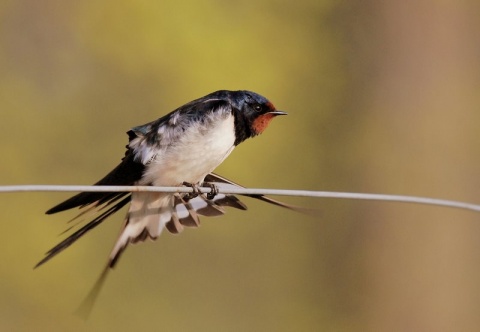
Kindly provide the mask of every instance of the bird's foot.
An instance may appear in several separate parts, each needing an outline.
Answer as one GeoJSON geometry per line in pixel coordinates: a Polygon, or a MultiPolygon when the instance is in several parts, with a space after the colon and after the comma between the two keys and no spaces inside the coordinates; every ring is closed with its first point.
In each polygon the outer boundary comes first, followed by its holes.
{"type": "Polygon", "coordinates": [[[208,200],[210,200],[214,199],[217,194],[219,193],[219,189],[217,185],[213,183],[205,182],[204,183],[205,186],[209,186],[211,188],[211,192],[207,193],[206,197],[207,197],[208,200]]]}
{"type": "MultiPolygon", "coordinates": [[[[202,194],[202,193],[198,184],[195,184],[187,182],[185,182],[181,183],[185,186],[193,188],[191,193],[187,193],[184,197],[185,200],[188,201],[202,194]]],[[[219,189],[217,185],[213,183],[205,182],[202,184],[211,188],[211,191],[206,194],[206,199],[210,200],[214,199],[219,192],[219,189]]]]}
{"type": "Polygon", "coordinates": [[[188,201],[196,197],[201,194],[198,184],[195,184],[187,182],[183,182],[182,184],[187,187],[191,187],[192,188],[192,192],[190,193],[186,193],[183,200],[188,201]]]}

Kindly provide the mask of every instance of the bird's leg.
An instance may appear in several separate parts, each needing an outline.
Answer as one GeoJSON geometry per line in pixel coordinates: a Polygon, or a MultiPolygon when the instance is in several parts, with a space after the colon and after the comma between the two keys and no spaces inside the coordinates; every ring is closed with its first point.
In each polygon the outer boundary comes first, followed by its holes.
{"type": "Polygon", "coordinates": [[[185,197],[184,195],[184,200],[187,201],[196,197],[200,194],[201,194],[198,184],[195,184],[183,181],[185,182],[181,183],[185,186],[193,188],[191,193],[186,193],[185,197]]]}
{"type": "Polygon", "coordinates": [[[203,184],[204,186],[208,186],[211,188],[211,192],[207,193],[206,197],[210,200],[214,199],[217,194],[219,193],[219,189],[217,185],[213,183],[208,182],[204,182],[203,184]]]}

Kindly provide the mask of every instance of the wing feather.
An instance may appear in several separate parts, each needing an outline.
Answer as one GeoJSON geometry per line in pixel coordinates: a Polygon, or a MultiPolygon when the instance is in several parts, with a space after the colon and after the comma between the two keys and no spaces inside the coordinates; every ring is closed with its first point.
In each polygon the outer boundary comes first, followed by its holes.
{"type": "MultiPolygon", "coordinates": [[[[141,178],[145,167],[143,164],[134,161],[133,153],[127,152],[121,163],[112,171],[94,185],[132,185],[141,178]]],[[[95,203],[97,206],[130,194],[125,192],[82,192],[53,207],[46,212],[48,214],[56,213],[77,207],[83,207],[95,203]]]]}
{"type": "MultiPolygon", "coordinates": [[[[252,198],[291,210],[307,214],[311,214],[313,211],[309,209],[285,203],[282,202],[261,194],[242,194],[241,196],[251,197],[252,198]]],[[[215,173],[209,173],[205,178],[204,182],[216,184],[220,188],[227,188],[230,186],[240,188],[246,188],[215,173]]],[[[227,200],[226,204],[239,204],[243,205],[246,210],[246,206],[238,200],[238,198],[233,195],[226,195],[227,200]]],[[[225,205],[230,206],[232,205],[225,205]]]]}

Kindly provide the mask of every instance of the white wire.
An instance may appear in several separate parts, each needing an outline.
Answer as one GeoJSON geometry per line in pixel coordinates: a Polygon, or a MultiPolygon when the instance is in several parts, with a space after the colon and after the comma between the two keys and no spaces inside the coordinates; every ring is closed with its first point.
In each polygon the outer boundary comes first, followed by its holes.
{"type": "MultiPolygon", "coordinates": [[[[424,197],[397,195],[356,193],[298,190],[264,189],[259,189],[232,187],[227,187],[223,188],[219,188],[219,193],[228,194],[251,195],[270,195],[289,196],[306,197],[347,199],[368,200],[397,202],[421,204],[440,206],[462,209],[480,212],[480,205],[457,201],[424,197]]],[[[189,187],[164,187],[142,186],[95,186],[73,185],[14,185],[10,186],[0,186],[0,193],[25,192],[143,192],[188,193],[194,190],[189,187]]],[[[210,193],[212,189],[209,187],[200,187],[199,190],[203,193],[210,193]]]]}

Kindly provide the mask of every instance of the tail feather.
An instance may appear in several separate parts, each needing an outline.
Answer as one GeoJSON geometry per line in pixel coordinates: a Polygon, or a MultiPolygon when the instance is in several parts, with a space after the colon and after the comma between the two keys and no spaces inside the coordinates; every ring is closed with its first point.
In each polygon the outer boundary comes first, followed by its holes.
{"type": "Polygon", "coordinates": [[[167,228],[170,232],[174,233],[178,233],[183,230],[183,226],[192,227],[198,227],[200,223],[198,216],[192,206],[190,202],[185,201],[180,195],[175,195],[175,205],[174,214],[177,220],[172,220],[172,222],[167,223],[167,228]]]}
{"type": "Polygon", "coordinates": [[[200,220],[197,213],[195,208],[192,204],[192,201],[195,201],[196,199],[189,201],[184,201],[183,206],[187,209],[188,215],[186,218],[180,218],[180,223],[183,225],[190,227],[198,227],[200,224],[200,220]]]}
{"type": "Polygon", "coordinates": [[[36,264],[35,268],[39,267],[61,252],[67,248],[75,242],[81,237],[89,231],[97,226],[104,221],[108,217],[116,212],[124,206],[130,201],[130,195],[108,209],[84,226],[71,235],[51,249],[46,253],[46,257],[43,258],[40,262],[36,264]]]}
{"type": "Polygon", "coordinates": [[[161,193],[154,193],[136,192],[132,194],[130,207],[126,217],[125,223],[120,235],[115,244],[109,257],[109,262],[114,262],[118,261],[119,256],[129,243],[135,243],[144,241],[148,238],[155,239],[160,235],[166,223],[171,220],[171,211],[173,207],[173,202],[172,195],[161,193]]]}
{"type": "MultiPolygon", "coordinates": [[[[200,223],[199,216],[218,216],[225,213],[224,207],[230,207],[246,211],[247,206],[234,195],[219,193],[211,201],[203,194],[187,201],[182,194],[148,193],[137,192],[131,193],[93,193],[89,192],[76,195],[69,199],[48,210],[47,215],[76,207],[84,209],[78,215],[69,222],[85,217],[90,213],[100,213],[95,218],[69,236],[46,253],[46,255],[35,267],[42,265],[77,241],[81,237],[130,202],[131,204],[119,236],[109,256],[108,261],[101,275],[93,288],[76,313],[86,319],[92,310],[95,301],[110,269],[114,268],[119,259],[129,243],[136,243],[145,241],[149,239],[155,240],[165,227],[171,233],[181,233],[185,227],[198,227],[200,223]]],[[[107,185],[111,184],[126,185],[135,183],[131,175],[125,179],[119,179],[125,171],[125,157],[123,162],[113,171],[103,179],[99,181],[96,185],[107,185]]],[[[211,172],[206,176],[205,181],[216,185],[221,189],[236,188],[243,187],[211,172]]],[[[246,196],[299,212],[308,213],[312,210],[283,203],[263,195],[252,195],[246,194],[246,196]]],[[[137,169],[136,177],[141,173],[141,169],[136,164],[137,169]]],[[[78,225],[77,222],[67,230],[72,229],[78,225]]]]}
{"type": "MultiPolygon", "coordinates": [[[[244,210],[248,208],[236,196],[228,194],[217,194],[211,201],[203,194],[186,201],[183,194],[145,193],[137,192],[132,194],[120,192],[121,193],[81,193],[69,199],[47,211],[48,215],[78,206],[84,207],[92,205],[70,221],[76,220],[90,212],[100,212],[106,210],[47,252],[45,257],[37,264],[35,268],[43,264],[71,245],[89,231],[97,226],[128,203],[132,202],[120,235],[109,257],[109,266],[113,267],[123,251],[129,243],[137,243],[150,239],[155,240],[165,227],[169,232],[176,234],[182,232],[185,227],[196,227],[200,225],[199,215],[206,216],[219,216],[225,213],[224,207],[230,207],[244,210]]],[[[246,196],[302,213],[310,213],[310,210],[281,202],[263,195],[256,195],[244,194],[246,196]]],[[[216,185],[221,189],[244,187],[213,173],[206,175],[205,181],[216,185]]],[[[111,182],[113,176],[109,174],[96,184],[103,184],[111,182]]],[[[121,168],[121,163],[117,168],[121,168]]]]}
{"type": "Polygon", "coordinates": [[[129,243],[135,243],[142,242],[148,239],[155,240],[165,227],[171,233],[176,234],[182,232],[184,227],[198,227],[200,223],[199,215],[206,216],[216,216],[223,215],[225,211],[222,206],[227,206],[245,210],[246,206],[233,195],[218,194],[213,200],[208,200],[205,195],[200,195],[187,201],[183,198],[182,194],[176,194],[172,195],[161,193],[132,193],[131,205],[121,232],[109,257],[110,264],[112,267],[129,243]]]}
{"type": "Polygon", "coordinates": [[[179,218],[176,210],[172,211],[172,220],[165,224],[166,229],[171,233],[173,234],[177,234],[182,232],[184,228],[183,224],[182,223],[179,218]]]}

